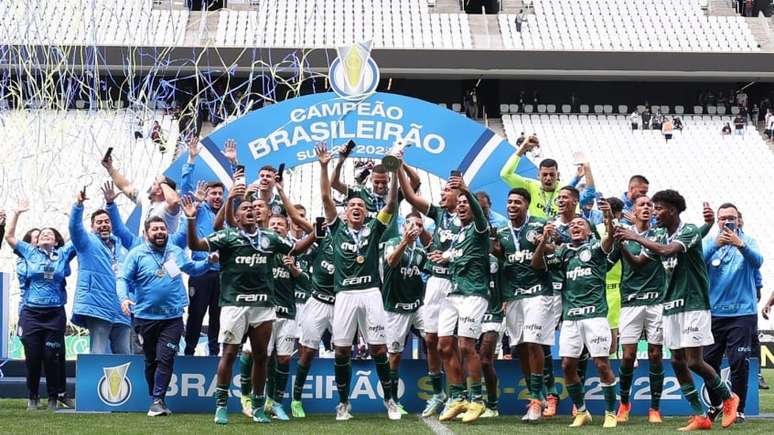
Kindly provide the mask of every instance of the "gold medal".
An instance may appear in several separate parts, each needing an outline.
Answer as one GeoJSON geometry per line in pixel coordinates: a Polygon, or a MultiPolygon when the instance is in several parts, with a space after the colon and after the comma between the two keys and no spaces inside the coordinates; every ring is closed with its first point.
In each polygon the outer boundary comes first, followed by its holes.
{"type": "Polygon", "coordinates": [[[162,268],[161,268],[157,270],[156,275],[159,277],[164,277],[165,273],[164,269],[162,268]]]}
{"type": "Polygon", "coordinates": [[[358,255],[356,258],[356,262],[359,264],[363,264],[365,261],[365,257],[361,255],[358,255]]]}

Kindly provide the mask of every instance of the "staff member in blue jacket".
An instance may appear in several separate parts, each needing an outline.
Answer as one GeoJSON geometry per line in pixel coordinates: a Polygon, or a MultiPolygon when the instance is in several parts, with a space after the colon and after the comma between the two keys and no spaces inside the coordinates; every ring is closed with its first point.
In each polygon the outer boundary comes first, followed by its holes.
{"type": "Polygon", "coordinates": [[[117,237],[112,235],[112,222],[107,211],[99,209],[91,214],[91,231],[87,231],[83,224],[84,202],[88,199],[84,191],[79,191],[71,212],[69,222],[70,237],[79,257],[78,278],[73,308],[72,323],[88,329],[90,334],[90,353],[130,354],[130,319],[121,312],[116,292],[116,274],[125,251],[117,237]]]}
{"type": "Polygon", "coordinates": [[[27,369],[28,409],[36,409],[39,404],[39,387],[41,364],[45,366],[49,409],[55,409],[59,406],[72,408],[74,403],[66,396],[63,361],[65,349],[64,336],[66,324],[66,316],[64,308],[67,297],[65,290],[65,279],[70,274],[69,263],[76,254],[72,245],[65,246],[63,238],[55,228],[43,228],[39,233],[37,246],[15,239],[15,231],[19,216],[30,208],[26,201],[20,203],[9,222],[5,239],[11,248],[25,261],[26,267],[25,277],[28,286],[25,292],[22,309],[20,314],[18,331],[25,351],[25,364],[27,369]]]}
{"type": "MultiPolygon", "coordinates": [[[[757,303],[755,281],[755,271],[760,268],[763,259],[755,240],[740,230],[738,210],[731,202],[720,205],[717,214],[719,233],[714,237],[706,237],[703,242],[703,251],[709,274],[710,284],[709,294],[712,317],[712,331],[714,338],[714,344],[707,346],[704,351],[704,360],[719,373],[720,365],[724,355],[728,357],[731,373],[731,389],[740,399],[736,422],[743,422],[745,401],[747,395],[749,363],[752,343],[752,337],[757,325],[757,303]]],[[[710,409],[708,416],[713,417],[713,413],[720,407],[721,399],[710,392],[710,398],[714,409],[710,409]]]]}
{"type": "Polygon", "coordinates": [[[146,242],[137,246],[130,251],[125,260],[119,276],[117,291],[123,313],[128,316],[133,314],[133,328],[137,334],[145,355],[145,374],[149,393],[152,397],[152,403],[147,416],[158,416],[171,414],[164,401],[171,377],[174,360],[183,330],[183,315],[188,302],[181,271],[193,276],[199,275],[207,271],[210,265],[207,260],[197,261],[190,260],[182,249],[169,243],[166,225],[161,217],[151,217],[145,223],[146,242]]]}

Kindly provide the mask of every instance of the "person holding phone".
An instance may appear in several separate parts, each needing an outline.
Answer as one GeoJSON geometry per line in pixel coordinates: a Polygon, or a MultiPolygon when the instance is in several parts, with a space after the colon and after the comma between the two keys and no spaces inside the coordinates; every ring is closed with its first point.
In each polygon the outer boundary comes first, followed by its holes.
{"type": "MultiPolygon", "coordinates": [[[[749,360],[752,349],[752,337],[757,328],[757,293],[755,275],[763,261],[761,251],[753,238],[739,229],[739,214],[736,206],[730,203],[724,203],[717,209],[718,233],[715,237],[706,237],[703,241],[703,251],[710,282],[709,294],[712,317],[712,332],[715,343],[705,347],[704,360],[719,373],[721,361],[725,355],[728,359],[731,371],[731,390],[740,398],[737,414],[737,420],[743,423],[748,384],[749,360]]],[[[712,391],[710,397],[714,409],[710,410],[709,415],[718,414],[715,410],[721,406],[721,398],[712,391]]]]}

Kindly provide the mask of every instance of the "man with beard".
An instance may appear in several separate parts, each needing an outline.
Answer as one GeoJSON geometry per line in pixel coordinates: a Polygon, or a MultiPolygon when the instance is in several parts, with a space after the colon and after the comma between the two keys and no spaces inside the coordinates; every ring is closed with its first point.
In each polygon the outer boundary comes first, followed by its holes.
{"type": "Polygon", "coordinates": [[[557,213],[555,201],[559,180],[558,163],[552,159],[544,159],[539,163],[538,174],[538,180],[530,179],[517,174],[516,170],[524,154],[539,146],[538,138],[533,135],[520,145],[515,153],[505,164],[501,170],[500,176],[507,185],[512,188],[520,187],[526,189],[530,194],[532,198],[529,211],[530,216],[549,219],[557,213]]]}
{"type": "Polygon", "coordinates": [[[422,417],[428,417],[440,412],[447,398],[442,385],[441,362],[438,347],[438,327],[439,313],[447,294],[452,291],[451,274],[448,264],[434,261],[430,257],[430,253],[436,258],[449,248],[454,237],[459,230],[460,224],[456,211],[458,192],[450,187],[449,183],[444,185],[438,205],[433,204],[418,195],[412,187],[406,175],[401,169],[398,173],[401,188],[406,200],[417,210],[432,219],[435,223],[435,227],[430,244],[426,247],[429,257],[425,264],[424,271],[430,275],[426,283],[425,294],[423,301],[423,323],[425,330],[425,339],[427,350],[428,367],[433,393],[422,413],[422,417]]]}
{"type": "Polygon", "coordinates": [[[649,261],[661,261],[666,271],[668,285],[665,293],[663,315],[664,341],[672,353],[672,364],[684,395],[691,405],[693,412],[688,424],[680,431],[707,430],[711,428],[712,422],[708,417],[693,382],[691,370],[704,378],[706,388],[723,400],[722,426],[727,429],[736,421],[739,397],[730,392],[717,373],[703,358],[703,346],[713,344],[709,298],[709,281],[702,250],[700,231],[696,226],[682,222],[679,216],[686,208],[684,197],[674,190],[664,190],[657,193],[652,197],[657,224],[662,230],[655,241],[629,230],[617,228],[616,239],[634,241],[644,248],[642,253],[636,257],[623,254],[633,267],[641,267],[649,261]]]}
{"type": "Polygon", "coordinates": [[[456,210],[461,224],[460,230],[453,238],[450,248],[442,253],[433,252],[429,255],[435,263],[448,264],[451,269],[452,289],[445,299],[441,308],[438,321],[439,351],[448,377],[450,397],[445,409],[438,421],[447,421],[464,412],[463,423],[473,423],[485,410],[482,393],[480,358],[475,348],[475,342],[481,336],[483,316],[488,307],[490,264],[489,259],[490,243],[488,222],[474,194],[470,192],[461,175],[452,175],[448,181],[449,188],[459,191],[456,210]],[[470,390],[465,389],[464,371],[470,376],[470,390]]]}
{"type": "Polygon", "coordinates": [[[335,375],[339,398],[336,419],[341,422],[352,418],[349,400],[351,373],[351,351],[353,338],[358,330],[363,333],[376,366],[377,373],[384,393],[384,402],[390,420],[400,420],[401,413],[391,394],[390,377],[385,334],[386,318],[381,296],[381,280],[379,270],[380,251],[379,242],[392,220],[397,207],[397,177],[393,178],[384,206],[373,219],[366,221],[367,209],[365,201],[359,197],[349,197],[345,210],[346,222],[339,218],[332,198],[328,167],[331,157],[325,144],[320,144],[315,149],[321,168],[321,198],[334,249],[334,290],[336,294],[333,321],[333,343],[335,347],[335,375]]]}
{"type": "Polygon", "coordinates": [[[208,259],[196,261],[190,260],[182,249],[168,242],[168,236],[165,222],[161,217],[153,216],[144,223],[146,243],[137,246],[130,251],[124,260],[117,287],[117,294],[121,302],[121,309],[126,316],[133,316],[133,327],[142,346],[145,357],[145,375],[152,402],[147,415],[152,417],[171,414],[164,401],[171,378],[174,360],[183,330],[183,314],[188,303],[181,271],[193,276],[203,273],[209,268],[208,259]]]}
{"type": "Polygon", "coordinates": [[[73,307],[72,324],[89,329],[90,339],[90,353],[100,354],[105,353],[130,354],[130,318],[121,311],[119,301],[116,294],[116,276],[126,251],[118,237],[114,236],[111,218],[106,210],[98,210],[91,214],[91,232],[85,231],[83,223],[84,203],[87,199],[85,191],[80,191],[71,211],[69,223],[69,230],[72,241],[79,258],[78,267],[78,278],[73,307]]]}
{"type": "Polygon", "coordinates": [[[551,312],[553,301],[553,292],[548,274],[544,271],[538,271],[530,267],[538,236],[543,233],[545,223],[542,219],[528,216],[531,198],[529,192],[522,188],[514,188],[509,193],[507,199],[508,226],[498,230],[493,253],[503,260],[502,275],[503,296],[506,303],[505,316],[506,324],[512,345],[516,345],[529,393],[530,404],[524,419],[531,422],[539,420],[542,415],[542,404],[541,395],[544,377],[544,346],[552,346],[554,339],[554,328],[551,312]]]}
{"type": "Polygon", "coordinates": [[[218,424],[226,424],[228,420],[227,409],[228,389],[231,382],[231,369],[245,335],[249,336],[253,353],[254,364],[252,370],[253,391],[251,399],[253,422],[267,423],[271,421],[264,412],[267,348],[276,316],[271,298],[274,290],[271,267],[272,255],[289,255],[294,252],[303,252],[314,242],[314,234],[294,244],[282,239],[274,231],[262,229],[256,224],[256,216],[251,203],[247,201],[240,202],[236,211],[232,211],[235,199],[244,197],[245,189],[243,184],[233,187],[226,202],[227,218],[232,217],[237,226],[213,233],[205,239],[196,238],[196,206],[188,197],[183,200],[184,212],[188,221],[188,246],[192,250],[218,251],[221,267],[221,291],[220,302],[221,310],[219,342],[224,344],[218,368],[216,394],[216,411],[214,421],[218,424]]]}

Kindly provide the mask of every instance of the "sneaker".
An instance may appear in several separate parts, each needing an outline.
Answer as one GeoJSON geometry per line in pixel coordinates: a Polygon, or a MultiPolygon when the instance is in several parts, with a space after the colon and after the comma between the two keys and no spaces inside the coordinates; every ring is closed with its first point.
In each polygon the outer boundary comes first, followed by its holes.
{"type": "Polygon", "coordinates": [[[578,413],[577,407],[573,404],[571,412],[572,417],[576,417],[578,413]]]}
{"type": "Polygon", "coordinates": [[[265,414],[270,415],[271,415],[271,412],[274,401],[269,397],[266,397],[264,403],[263,409],[265,414]]]}
{"type": "Polygon", "coordinates": [[[336,408],[336,421],[346,421],[352,419],[353,417],[350,412],[351,410],[351,406],[349,402],[345,403],[339,403],[336,408]]]}
{"type": "Polygon", "coordinates": [[[390,399],[391,400],[384,401],[384,405],[387,410],[389,420],[396,421],[401,419],[401,414],[400,410],[394,400],[390,399]]]}
{"type": "Polygon", "coordinates": [[[712,421],[708,417],[704,416],[691,416],[687,425],[678,429],[678,431],[683,432],[702,430],[711,430],[712,426],[712,421]]]}
{"type": "Polygon", "coordinates": [[[553,395],[549,395],[546,400],[546,405],[543,411],[543,417],[549,418],[553,417],[557,415],[557,409],[559,398],[553,395]]]}
{"type": "Polygon", "coordinates": [[[281,403],[272,401],[270,411],[270,415],[274,418],[281,421],[289,421],[290,419],[283,407],[281,403]]]}
{"type": "Polygon", "coordinates": [[[746,418],[743,412],[737,412],[737,415],[735,423],[738,424],[744,423],[746,422],[746,418]]]}
{"type": "Polygon", "coordinates": [[[291,413],[294,418],[305,418],[305,413],[301,401],[292,400],[294,401],[291,401],[291,413]]]}
{"type": "Polygon", "coordinates": [[[532,399],[529,403],[526,415],[522,419],[522,421],[531,422],[535,422],[539,421],[542,416],[543,410],[542,402],[540,400],[532,399]]]}
{"type": "Polygon", "coordinates": [[[727,428],[731,426],[736,420],[739,403],[739,397],[734,393],[732,393],[730,398],[723,401],[723,410],[722,427],[727,428]]]}
{"type": "Polygon", "coordinates": [[[499,411],[496,409],[486,408],[485,412],[478,418],[494,418],[499,416],[499,411]]]}
{"type": "Polygon", "coordinates": [[[399,410],[402,416],[403,415],[407,415],[409,414],[408,411],[406,411],[402,404],[398,403],[396,403],[399,410]]]}
{"type": "Polygon", "coordinates": [[[616,417],[617,422],[627,422],[629,419],[630,414],[631,410],[631,403],[623,404],[625,403],[621,403],[620,402],[618,411],[616,417]]]}
{"type": "Polygon", "coordinates": [[[467,407],[466,411],[462,420],[463,423],[472,423],[479,419],[479,417],[485,412],[486,408],[483,402],[470,402],[467,407]]]}
{"type": "Polygon", "coordinates": [[[261,407],[254,409],[252,417],[253,422],[263,424],[272,422],[271,421],[271,420],[262,407],[261,407]]]}
{"type": "Polygon", "coordinates": [[[651,408],[648,412],[648,422],[650,423],[659,424],[663,422],[662,417],[659,410],[656,410],[651,408]]]}
{"type": "Polygon", "coordinates": [[[228,422],[228,416],[227,407],[221,406],[217,406],[214,418],[214,422],[217,424],[227,424],[228,422]]]}
{"type": "Polygon", "coordinates": [[[39,398],[30,398],[32,399],[28,399],[27,410],[28,411],[38,410],[38,408],[40,404],[39,398]]]}
{"type": "Polygon", "coordinates": [[[573,421],[568,427],[579,427],[583,426],[592,422],[592,417],[589,411],[588,410],[584,411],[577,411],[573,421]]]}
{"type": "Polygon", "coordinates": [[[614,428],[617,426],[617,422],[618,422],[617,416],[614,412],[606,411],[604,417],[603,428],[614,428]]]}
{"type": "Polygon", "coordinates": [[[762,374],[759,374],[758,377],[759,389],[762,390],[769,390],[770,388],[763,377],[762,374]]]}
{"type": "Polygon", "coordinates": [[[57,407],[57,399],[52,397],[48,399],[47,408],[50,411],[56,411],[57,407]]]}
{"type": "Polygon", "coordinates": [[[450,400],[446,404],[445,408],[439,417],[439,421],[448,421],[454,419],[458,415],[462,413],[466,412],[468,404],[465,400],[460,399],[450,400]]]}
{"type": "Polygon", "coordinates": [[[710,406],[707,411],[706,415],[712,423],[713,422],[717,419],[716,418],[721,414],[721,409],[713,406],[710,406]]]}
{"type": "Polygon", "coordinates": [[[252,418],[252,402],[250,397],[245,395],[242,395],[240,399],[241,406],[242,412],[246,417],[251,418],[252,418]]]}
{"type": "Polygon", "coordinates": [[[56,398],[57,402],[59,408],[68,409],[74,409],[75,405],[72,399],[68,397],[66,393],[61,393],[63,394],[59,394],[56,398]]]}
{"type": "Polygon", "coordinates": [[[152,417],[161,416],[167,416],[166,410],[166,406],[164,404],[163,400],[159,399],[154,399],[147,413],[148,416],[152,417]]]}
{"type": "Polygon", "coordinates": [[[446,395],[442,393],[438,395],[433,394],[429,400],[428,400],[425,408],[422,412],[421,416],[424,418],[429,417],[436,414],[440,412],[443,407],[446,400],[446,395]]]}

